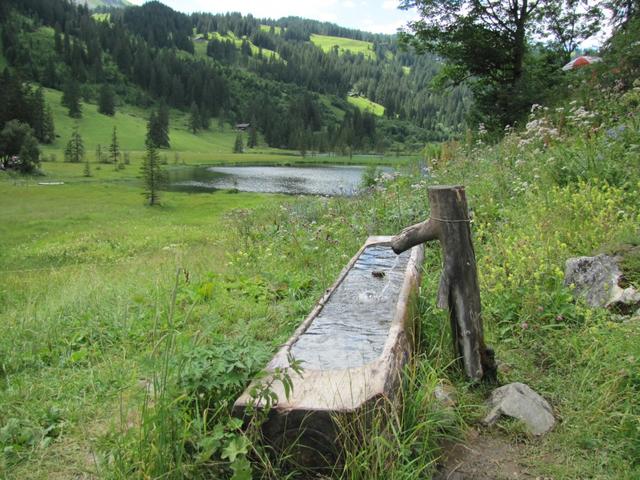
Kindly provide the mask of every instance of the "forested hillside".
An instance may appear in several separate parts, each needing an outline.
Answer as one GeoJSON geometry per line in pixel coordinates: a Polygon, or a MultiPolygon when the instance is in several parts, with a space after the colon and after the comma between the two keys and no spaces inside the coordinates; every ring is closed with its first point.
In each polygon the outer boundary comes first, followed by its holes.
{"type": "MultiPolygon", "coordinates": [[[[395,36],[369,34],[325,23],[297,18],[285,18],[275,21],[234,14],[216,15],[200,13],[186,16],[154,0],[140,7],[100,8],[100,14],[65,0],[10,0],[2,5],[2,52],[19,86],[24,80],[65,92],[65,97],[97,103],[107,87],[113,103],[145,107],[162,104],[191,113],[194,132],[209,129],[211,117],[221,118],[229,122],[250,123],[263,135],[268,145],[305,151],[378,152],[397,148],[409,149],[427,141],[446,139],[463,129],[470,96],[463,87],[437,92],[429,86],[440,67],[434,56],[419,56],[398,50],[395,36]]],[[[81,112],[73,111],[69,115],[79,117],[81,112]]],[[[16,115],[27,120],[29,114],[16,115]]],[[[17,94],[6,91],[7,98],[17,94]]]]}

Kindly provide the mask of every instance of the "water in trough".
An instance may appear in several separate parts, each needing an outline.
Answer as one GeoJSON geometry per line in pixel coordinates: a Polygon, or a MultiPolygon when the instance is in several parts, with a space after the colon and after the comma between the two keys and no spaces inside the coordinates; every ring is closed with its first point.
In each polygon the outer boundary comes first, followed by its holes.
{"type": "Polygon", "coordinates": [[[407,251],[397,256],[388,245],[382,244],[367,246],[346,276],[309,327],[292,346],[291,351],[295,358],[303,361],[303,368],[311,370],[328,370],[352,368],[363,366],[379,357],[383,350],[394,315],[405,275],[405,271],[411,252],[407,251]]]}

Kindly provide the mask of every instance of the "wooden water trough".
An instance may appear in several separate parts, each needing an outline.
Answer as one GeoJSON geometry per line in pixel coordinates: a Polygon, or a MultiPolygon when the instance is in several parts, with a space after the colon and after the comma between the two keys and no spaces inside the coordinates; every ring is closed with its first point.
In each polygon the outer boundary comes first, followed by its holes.
{"type": "MultiPolygon", "coordinates": [[[[403,367],[410,356],[414,333],[414,303],[420,282],[424,251],[423,245],[417,245],[398,255],[391,248],[392,237],[370,237],[349,263],[304,321],[268,364],[266,371],[271,372],[290,368],[290,359],[301,361],[303,370],[300,376],[290,371],[293,387],[288,398],[281,382],[274,382],[271,388],[279,397],[262,428],[265,439],[280,450],[295,445],[294,460],[305,467],[330,466],[338,460],[340,453],[336,418],[341,415],[357,415],[380,400],[393,399],[398,391],[403,367]]],[[[256,402],[250,397],[251,385],[235,403],[234,412],[242,417],[256,402]]]]}
{"type": "MultiPolygon", "coordinates": [[[[305,466],[329,466],[340,457],[340,427],[335,420],[360,420],[378,400],[395,400],[402,370],[411,352],[414,332],[412,303],[419,286],[424,255],[423,242],[438,240],[443,250],[443,267],[438,294],[438,306],[449,310],[454,349],[467,378],[474,382],[496,379],[496,366],[493,352],[484,342],[480,296],[465,188],[458,186],[433,186],[428,189],[431,217],[421,223],[408,227],[394,237],[370,237],[302,324],[268,364],[267,371],[275,375],[290,368],[290,360],[302,361],[304,370],[301,376],[293,375],[293,390],[287,398],[283,384],[274,381],[272,386],[279,400],[263,425],[264,439],[283,451],[294,445],[294,460],[305,466]]],[[[236,414],[242,415],[252,410],[254,402],[249,392],[256,390],[254,382],[235,403],[236,414]]]]}

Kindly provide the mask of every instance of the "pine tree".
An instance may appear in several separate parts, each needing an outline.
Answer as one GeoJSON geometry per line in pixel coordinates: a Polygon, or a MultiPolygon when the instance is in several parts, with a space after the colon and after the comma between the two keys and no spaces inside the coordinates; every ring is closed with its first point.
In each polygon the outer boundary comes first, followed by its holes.
{"type": "Polygon", "coordinates": [[[146,146],[146,154],[143,161],[141,169],[142,177],[143,177],[144,189],[143,195],[150,206],[158,205],[159,199],[159,190],[164,180],[164,175],[161,168],[159,155],[154,141],[147,135],[146,146]]]}
{"type": "Polygon", "coordinates": [[[53,114],[50,106],[46,105],[44,114],[43,119],[43,135],[42,142],[46,144],[50,144],[54,142],[55,138],[55,127],[53,118],[53,114]]]}
{"type": "Polygon", "coordinates": [[[20,163],[18,169],[24,173],[31,173],[40,163],[40,151],[37,140],[34,136],[28,133],[24,136],[22,145],[19,151],[19,155],[20,163]]]}
{"type": "Polygon", "coordinates": [[[85,162],[84,171],[83,175],[85,176],[83,177],[91,177],[90,163],[89,162],[88,157],[85,162]]]}
{"type": "Polygon", "coordinates": [[[107,84],[103,84],[100,89],[99,97],[98,108],[99,113],[110,116],[113,116],[115,113],[115,103],[114,94],[113,90],[111,86],[107,84]]]}
{"type": "Polygon", "coordinates": [[[73,118],[80,118],[82,115],[82,111],[80,101],[80,88],[78,82],[73,79],[70,79],[65,83],[61,102],[63,106],[67,107],[69,111],[69,116],[73,118]]]}
{"type": "Polygon", "coordinates": [[[257,137],[256,122],[255,117],[253,117],[249,128],[249,135],[247,144],[248,148],[255,148],[257,145],[258,138],[257,137]]]}
{"type": "Polygon", "coordinates": [[[109,147],[109,155],[111,162],[117,165],[119,159],[120,153],[120,149],[117,136],[117,128],[118,127],[114,126],[112,135],[112,139],[111,143],[109,147]]]}
{"type": "Polygon", "coordinates": [[[30,107],[31,111],[30,118],[30,124],[34,131],[36,138],[40,141],[44,143],[44,128],[46,108],[42,86],[35,90],[30,97],[30,107]]]}
{"type": "Polygon", "coordinates": [[[82,138],[78,131],[78,127],[75,125],[70,139],[65,148],[64,157],[65,157],[65,161],[73,163],[79,163],[83,161],[84,157],[84,146],[82,138]]]}
{"type": "Polygon", "coordinates": [[[243,143],[242,134],[238,132],[235,142],[233,150],[234,153],[243,153],[244,148],[243,143]]]}
{"type": "Polygon", "coordinates": [[[196,104],[193,101],[190,108],[189,127],[194,135],[200,127],[200,113],[196,104]]]}
{"type": "Polygon", "coordinates": [[[152,112],[147,127],[147,136],[154,144],[155,148],[170,147],[168,131],[169,131],[169,119],[168,110],[165,105],[161,105],[157,111],[152,112]]]}
{"type": "Polygon", "coordinates": [[[49,56],[47,59],[44,70],[42,76],[42,83],[45,87],[54,88],[58,87],[58,77],[55,65],[53,56],[49,56]]]}
{"type": "Polygon", "coordinates": [[[162,102],[159,108],[157,117],[158,121],[159,143],[156,145],[161,148],[163,147],[168,148],[170,147],[169,132],[169,111],[167,106],[162,102]]]}
{"type": "Polygon", "coordinates": [[[63,52],[63,46],[60,28],[57,24],[55,27],[54,36],[54,48],[56,53],[58,54],[62,54],[63,52]]]}
{"type": "Polygon", "coordinates": [[[97,144],[96,146],[95,155],[95,159],[96,163],[102,163],[104,159],[102,153],[102,149],[100,144],[97,144]]]}

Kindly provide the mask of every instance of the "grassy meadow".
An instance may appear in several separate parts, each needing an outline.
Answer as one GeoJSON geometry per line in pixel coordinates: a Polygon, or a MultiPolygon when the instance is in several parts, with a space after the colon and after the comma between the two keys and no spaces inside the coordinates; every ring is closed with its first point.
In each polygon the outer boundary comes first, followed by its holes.
{"type": "MultiPolygon", "coordinates": [[[[215,39],[223,41],[233,41],[237,48],[240,48],[245,39],[249,44],[251,49],[252,55],[256,55],[260,53],[260,47],[254,44],[247,37],[240,38],[230,31],[227,34],[223,35],[218,32],[210,32],[208,35],[208,39],[215,39]]],[[[195,41],[198,38],[202,38],[202,34],[198,36],[194,37],[194,47],[196,56],[206,57],[207,45],[207,41],[195,41]]],[[[276,52],[270,49],[262,48],[262,55],[266,57],[273,57],[278,60],[280,59],[280,55],[276,52]]]]}
{"type": "Polygon", "coordinates": [[[319,47],[326,52],[330,52],[337,46],[339,52],[343,52],[348,51],[355,55],[362,53],[367,59],[376,60],[376,54],[373,48],[373,44],[370,42],[340,37],[330,36],[326,35],[312,34],[310,38],[311,42],[319,47]]]}
{"type": "MultiPolygon", "coordinates": [[[[0,187],[3,248],[1,256],[3,279],[0,295],[0,316],[5,334],[0,344],[2,386],[0,390],[1,418],[3,426],[12,418],[2,434],[22,438],[10,451],[6,449],[0,468],[1,478],[67,478],[87,472],[97,474],[93,456],[96,441],[118,422],[122,404],[140,393],[138,382],[151,376],[149,356],[154,347],[151,335],[156,319],[149,307],[166,303],[165,292],[170,289],[178,267],[196,279],[225,272],[227,259],[223,245],[225,217],[233,210],[278,202],[279,198],[245,194],[184,195],[164,193],[162,208],[144,208],[139,186],[118,183],[100,182],[44,186],[33,183],[11,182],[3,178],[0,187]]],[[[202,324],[188,327],[191,332],[216,330],[203,316],[202,324]]]]}
{"type": "Polygon", "coordinates": [[[384,106],[372,101],[365,97],[357,96],[349,96],[347,98],[348,102],[357,107],[362,111],[367,111],[377,116],[384,116],[385,109],[384,106]]]}

